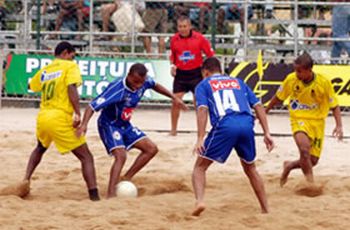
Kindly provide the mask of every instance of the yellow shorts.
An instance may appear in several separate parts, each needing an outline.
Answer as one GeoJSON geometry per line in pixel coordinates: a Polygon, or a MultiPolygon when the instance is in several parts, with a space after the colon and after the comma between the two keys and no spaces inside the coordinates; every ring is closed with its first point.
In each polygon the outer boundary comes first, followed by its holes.
{"type": "Polygon", "coordinates": [[[293,134],[297,133],[298,132],[303,132],[307,134],[311,141],[311,150],[310,154],[318,158],[320,157],[324,139],[325,120],[319,120],[297,119],[291,119],[291,125],[293,134]]]}
{"type": "Polygon", "coordinates": [[[63,154],[75,149],[85,143],[86,143],[85,137],[78,138],[75,134],[75,130],[72,125],[73,121],[72,115],[68,114],[61,110],[45,110],[39,112],[37,119],[37,123],[36,134],[38,139],[46,149],[49,147],[52,141],[54,142],[59,152],[63,154]]]}

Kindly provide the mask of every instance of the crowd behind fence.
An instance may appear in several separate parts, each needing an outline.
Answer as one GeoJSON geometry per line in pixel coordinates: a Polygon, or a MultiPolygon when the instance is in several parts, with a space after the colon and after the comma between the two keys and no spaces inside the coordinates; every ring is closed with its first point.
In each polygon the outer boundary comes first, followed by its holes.
{"type": "MultiPolygon", "coordinates": [[[[176,31],[176,19],[183,14],[187,15],[191,20],[194,28],[202,33],[210,40],[213,47],[225,66],[233,60],[238,61],[255,61],[258,49],[263,51],[265,61],[290,63],[298,54],[306,50],[311,53],[316,63],[327,64],[333,63],[342,64],[347,64],[350,59],[346,49],[341,49],[338,57],[332,57],[332,49],[337,42],[342,42],[350,47],[350,36],[336,37],[334,31],[334,16],[331,12],[335,6],[339,7],[350,8],[350,2],[339,0],[316,1],[280,0],[210,0],[194,1],[160,0],[156,1],[142,0],[76,0],[77,4],[67,8],[64,0],[0,0],[0,33],[1,59],[4,67],[6,63],[6,58],[9,53],[50,53],[53,47],[61,40],[70,40],[79,50],[81,56],[93,56],[137,58],[168,59],[169,55],[169,42],[171,37],[176,31]]],[[[350,20],[350,9],[349,16],[343,15],[345,20],[350,20]]]]}

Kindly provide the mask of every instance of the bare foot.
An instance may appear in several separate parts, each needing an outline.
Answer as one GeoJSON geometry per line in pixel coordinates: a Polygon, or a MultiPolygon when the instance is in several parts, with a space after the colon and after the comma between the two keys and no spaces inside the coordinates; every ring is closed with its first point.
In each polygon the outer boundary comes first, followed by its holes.
{"type": "Polygon", "coordinates": [[[197,203],[195,208],[192,213],[192,216],[200,216],[200,215],[205,209],[206,208],[204,203],[197,203]]]}
{"type": "Polygon", "coordinates": [[[30,192],[30,181],[28,180],[22,180],[24,181],[17,182],[6,187],[0,190],[0,196],[10,195],[14,195],[22,198],[26,197],[30,192]]]}
{"type": "Polygon", "coordinates": [[[280,180],[280,186],[282,187],[287,183],[289,172],[290,174],[290,168],[289,166],[291,162],[289,161],[285,161],[283,164],[283,170],[280,180]]]}
{"type": "Polygon", "coordinates": [[[170,131],[169,134],[169,136],[177,136],[177,131],[170,131]]]}
{"type": "Polygon", "coordinates": [[[116,197],[116,191],[115,190],[113,191],[108,191],[106,197],[106,199],[110,199],[111,198],[116,197]]]}

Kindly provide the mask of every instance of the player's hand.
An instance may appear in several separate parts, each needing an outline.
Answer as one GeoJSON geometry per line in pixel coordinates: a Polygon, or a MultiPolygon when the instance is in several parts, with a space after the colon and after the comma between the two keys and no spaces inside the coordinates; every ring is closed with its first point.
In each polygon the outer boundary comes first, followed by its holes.
{"type": "Polygon", "coordinates": [[[332,136],[337,138],[339,141],[342,141],[343,137],[343,132],[342,127],[338,126],[336,126],[333,131],[332,134],[332,136]]]}
{"type": "Polygon", "coordinates": [[[81,119],[80,115],[74,114],[73,121],[72,127],[73,126],[75,128],[76,128],[80,125],[81,119]]]}
{"type": "Polygon", "coordinates": [[[272,150],[275,146],[274,142],[270,134],[265,134],[264,136],[264,140],[266,147],[268,151],[269,152],[273,151],[272,150]]]}
{"type": "Polygon", "coordinates": [[[205,151],[204,142],[203,140],[197,140],[197,142],[194,147],[193,151],[193,155],[194,154],[202,155],[204,152],[205,151]]]}
{"type": "Polygon", "coordinates": [[[80,125],[76,130],[76,136],[78,137],[85,136],[85,135],[87,131],[87,126],[85,125],[80,125]]]}
{"type": "Polygon", "coordinates": [[[175,105],[176,106],[180,107],[182,110],[187,111],[189,109],[185,103],[179,98],[175,97],[173,100],[173,101],[175,105]]]}
{"type": "Polygon", "coordinates": [[[176,71],[177,67],[173,64],[172,66],[171,64],[171,71],[170,72],[173,77],[175,77],[176,73],[176,71]]]}

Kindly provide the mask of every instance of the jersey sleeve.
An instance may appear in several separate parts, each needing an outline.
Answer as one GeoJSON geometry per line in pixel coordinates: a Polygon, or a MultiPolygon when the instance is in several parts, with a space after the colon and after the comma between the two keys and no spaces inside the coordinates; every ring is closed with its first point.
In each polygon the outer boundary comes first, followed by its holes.
{"type": "Polygon", "coordinates": [[[202,35],[201,37],[202,41],[201,43],[201,47],[203,51],[206,55],[207,58],[214,56],[215,54],[214,50],[212,49],[209,41],[202,35]]]}
{"type": "Polygon", "coordinates": [[[326,81],[326,85],[325,89],[326,87],[328,94],[328,99],[329,107],[332,108],[336,108],[334,107],[338,106],[338,100],[334,90],[333,86],[329,80],[326,81]]]}
{"type": "Polygon", "coordinates": [[[260,104],[260,101],[256,96],[249,86],[242,81],[240,81],[240,83],[245,89],[247,99],[249,104],[252,109],[255,105],[260,104]]]}
{"type": "Polygon", "coordinates": [[[171,64],[175,64],[176,60],[176,57],[174,43],[174,37],[172,37],[170,43],[170,57],[169,57],[171,64]]]}
{"type": "Polygon", "coordinates": [[[73,63],[75,64],[71,66],[71,67],[67,69],[66,77],[66,81],[65,82],[67,86],[73,84],[77,84],[75,85],[80,86],[82,83],[82,79],[81,75],[80,70],[77,64],[73,63]]]}
{"type": "Polygon", "coordinates": [[[209,107],[208,104],[208,97],[207,92],[205,86],[205,85],[200,83],[196,88],[195,91],[196,107],[197,109],[202,106],[209,107]]]}
{"type": "Polygon", "coordinates": [[[286,79],[282,82],[282,84],[279,88],[276,93],[276,95],[278,99],[283,101],[287,99],[291,93],[291,83],[292,75],[288,75],[286,79]]]}
{"type": "Polygon", "coordinates": [[[153,79],[154,78],[152,78],[148,76],[145,82],[146,89],[153,89],[156,83],[153,79]]]}
{"type": "Polygon", "coordinates": [[[30,89],[34,92],[40,92],[41,90],[41,77],[42,71],[40,71],[42,70],[38,71],[30,81],[29,84],[30,89]]]}
{"type": "Polygon", "coordinates": [[[123,99],[124,89],[123,85],[121,81],[117,82],[119,83],[112,83],[98,96],[90,102],[90,106],[94,111],[98,111],[104,108],[113,103],[117,103],[121,101],[123,99]]]}

